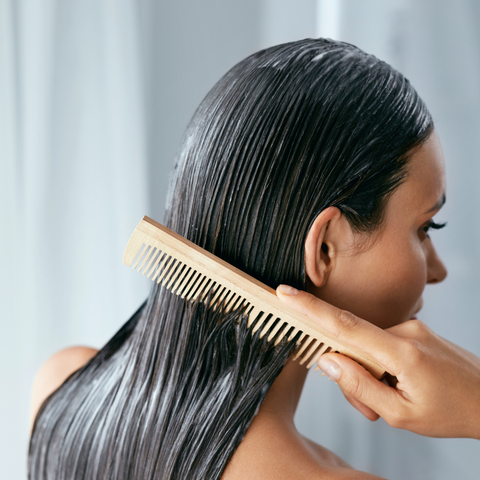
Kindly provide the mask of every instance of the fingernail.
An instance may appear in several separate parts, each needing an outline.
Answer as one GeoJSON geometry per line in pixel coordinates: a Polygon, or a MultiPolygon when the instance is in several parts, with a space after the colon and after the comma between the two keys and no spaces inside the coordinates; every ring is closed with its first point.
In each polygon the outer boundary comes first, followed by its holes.
{"type": "Polygon", "coordinates": [[[330,377],[336,381],[338,381],[340,377],[341,373],[341,370],[338,364],[331,360],[327,358],[323,358],[321,357],[318,361],[318,365],[322,370],[325,373],[330,377]]]}
{"type": "Polygon", "coordinates": [[[282,284],[277,287],[277,290],[281,293],[285,295],[295,295],[299,293],[298,290],[292,287],[285,285],[282,284]]]}
{"type": "Polygon", "coordinates": [[[290,287],[287,285],[279,285],[277,288],[278,291],[284,295],[295,295],[299,292],[298,291],[296,288],[290,287]]]}

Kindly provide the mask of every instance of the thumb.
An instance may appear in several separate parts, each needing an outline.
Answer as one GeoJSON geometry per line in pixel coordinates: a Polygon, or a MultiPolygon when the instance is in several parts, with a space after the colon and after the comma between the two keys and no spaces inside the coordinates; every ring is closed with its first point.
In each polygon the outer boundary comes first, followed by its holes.
{"type": "Polygon", "coordinates": [[[386,413],[386,409],[391,409],[394,403],[399,401],[395,390],[376,379],[364,368],[356,362],[349,358],[343,355],[334,353],[328,353],[321,356],[318,362],[318,366],[324,373],[337,382],[348,401],[364,415],[371,420],[376,420],[377,414],[383,417],[383,413],[386,413]]]}
{"type": "Polygon", "coordinates": [[[374,421],[378,420],[379,416],[378,414],[369,407],[364,404],[358,400],[346,394],[345,393],[345,397],[348,402],[368,419],[372,421],[374,421]]]}

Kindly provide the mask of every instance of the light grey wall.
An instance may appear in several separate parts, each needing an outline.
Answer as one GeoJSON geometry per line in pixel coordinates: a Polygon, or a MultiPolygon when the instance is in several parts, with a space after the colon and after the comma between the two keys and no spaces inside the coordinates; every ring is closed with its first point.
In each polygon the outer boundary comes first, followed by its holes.
{"type": "Polygon", "coordinates": [[[183,131],[197,106],[216,81],[236,63],[259,48],[260,38],[261,4],[255,0],[236,1],[232,0],[207,0],[196,2],[186,0],[164,1],[141,0],[138,4],[141,14],[140,32],[144,48],[145,99],[147,127],[150,201],[150,215],[159,221],[163,219],[165,204],[165,194],[168,182],[168,173],[173,164],[183,131]]]}

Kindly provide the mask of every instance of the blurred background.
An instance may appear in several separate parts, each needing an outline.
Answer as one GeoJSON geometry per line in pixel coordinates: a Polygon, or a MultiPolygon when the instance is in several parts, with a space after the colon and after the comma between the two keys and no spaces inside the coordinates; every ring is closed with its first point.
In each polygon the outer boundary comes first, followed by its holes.
{"type": "MultiPolygon", "coordinates": [[[[432,233],[434,241],[450,272],[445,283],[425,289],[425,306],[419,317],[443,336],[480,355],[480,234],[478,206],[480,191],[480,3],[476,0],[177,0],[0,0],[0,308],[0,478],[18,480],[26,478],[30,389],[37,369],[55,351],[73,345],[102,346],[139,306],[149,292],[149,282],[122,265],[122,254],[131,232],[145,213],[162,222],[168,176],[182,132],[198,103],[218,79],[235,63],[261,48],[302,38],[323,36],[350,42],[392,64],[409,78],[432,111],[447,159],[448,201],[437,220],[448,221],[448,229],[432,233]]],[[[295,420],[300,431],[340,455],[353,466],[392,480],[416,479],[441,480],[478,478],[479,441],[459,439],[432,439],[389,428],[382,420],[371,424],[346,402],[335,384],[310,373],[295,420]]]]}

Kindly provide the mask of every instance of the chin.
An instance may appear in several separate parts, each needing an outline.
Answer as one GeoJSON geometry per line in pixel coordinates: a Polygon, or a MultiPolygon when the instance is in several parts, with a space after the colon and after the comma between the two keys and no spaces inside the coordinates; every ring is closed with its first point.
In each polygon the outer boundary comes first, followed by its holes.
{"type": "Polygon", "coordinates": [[[418,320],[417,313],[422,309],[423,305],[423,298],[421,297],[413,309],[412,308],[413,312],[409,317],[408,320],[418,320]]]}

